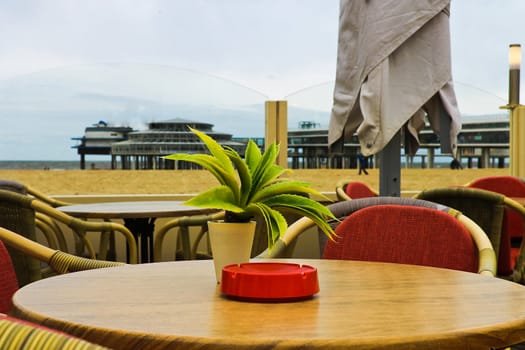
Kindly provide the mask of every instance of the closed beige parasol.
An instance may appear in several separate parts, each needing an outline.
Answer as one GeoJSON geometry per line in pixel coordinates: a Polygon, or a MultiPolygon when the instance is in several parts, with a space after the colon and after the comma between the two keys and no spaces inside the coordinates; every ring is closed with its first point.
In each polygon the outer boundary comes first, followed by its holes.
{"type": "Polygon", "coordinates": [[[452,83],[450,46],[449,13],[450,0],[341,0],[337,68],[334,98],[329,127],[329,144],[332,150],[341,152],[344,139],[349,139],[356,131],[359,138],[362,153],[366,156],[375,154],[383,149],[399,130],[404,129],[406,153],[414,154],[419,146],[418,133],[424,126],[426,116],[434,132],[440,135],[442,152],[455,156],[457,148],[457,136],[460,130],[460,116],[452,83]]]}

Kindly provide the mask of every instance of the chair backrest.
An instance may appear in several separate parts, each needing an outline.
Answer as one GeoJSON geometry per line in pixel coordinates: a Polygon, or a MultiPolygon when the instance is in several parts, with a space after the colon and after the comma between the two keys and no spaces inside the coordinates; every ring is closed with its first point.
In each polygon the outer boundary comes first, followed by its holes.
{"type": "Polygon", "coordinates": [[[58,200],[47,195],[33,187],[25,185],[16,181],[4,179],[0,179],[0,189],[11,191],[26,195],[26,194],[32,196],[37,199],[42,201],[53,207],[57,207],[61,206],[70,205],[71,203],[58,200]]]}
{"type": "MultiPolygon", "coordinates": [[[[355,234],[360,237],[355,244],[374,242],[379,248],[373,253],[371,244],[362,249],[363,254],[377,254],[360,257],[378,261],[400,262],[445,267],[494,275],[496,271],[496,258],[491,244],[487,236],[477,224],[461,213],[446,206],[427,201],[410,198],[390,197],[374,197],[338,202],[327,206],[338,220],[331,223],[340,237],[333,241],[328,241],[324,247],[323,258],[349,258],[346,254],[347,244],[351,244],[355,234]],[[396,258],[392,252],[388,253],[384,249],[402,252],[402,256],[396,258]],[[382,246],[387,242],[394,244],[404,242],[403,246],[382,246]],[[388,235],[387,239],[381,235],[388,235]],[[443,230],[447,231],[442,235],[443,230]]],[[[292,224],[271,250],[266,251],[259,257],[287,257],[284,253],[289,245],[303,232],[315,225],[310,219],[303,218],[292,224]]]]}
{"type": "Polygon", "coordinates": [[[421,265],[439,267],[472,272],[478,272],[478,260],[477,249],[468,230],[454,217],[448,213],[439,210],[422,207],[390,204],[391,205],[373,205],[364,207],[347,216],[335,229],[336,235],[335,241],[328,241],[324,250],[323,258],[328,259],[376,261],[421,265]]]}
{"type": "Polygon", "coordinates": [[[341,180],[336,185],[336,193],[338,200],[349,200],[363,198],[375,197],[379,195],[377,191],[373,190],[369,185],[363,182],[350,180],[341,180]]]}
{"type": "MultiPolygon", "coordinates": [[[[36,227],[45,237],[51,247],[58,248],[67,252],[67,244],[64,236],[61,230],[58,226],[55,221],[41,213],[36,213],[36,227]]],[[[69,205],[70,203],[56,200],[53,198],[45,195],[21,183],[11,180],[0,179],[0,190],[10,191],[35,198],[53,207],[64,205],[69,205]]]]}
{"type": "Polygon", "coordinates": [[[505,206],[505,196],[494,192],[479,189],[463,187],[450,187],[425,190],[417,194],[416,198],[439,203],[450,207],[460,211],[478,224],[484,231],[490,239],[498,260],[498,276],[509,275],[510,247],[510,239],[504,235],[502,231],[505,206]]]}
{"type": "Polygon", "coordinates": [[[489,176],[485,177],[479,178],[468,183],[467,186],[477,188],[483,189],[499,193],[509,197],[525,197],[525,181],[519,177],[509,176],[489,176]]]}
{"type": "Polygon", "coordinates": [[[12,180],[0,179],[0,189],[16,192],[22,194],[27,194],[27,187],[22,184],[18,182],[12,180]]]}
{"type": "Polygon", "coordinates": [[[5,246],[0,239],[0,313],[7,313],[11,304],[12,297],[14,293],[18,290],[18,283],[14,267],[10,256],[5,246]]]}
{"type": "MultiPolygon", "coordinates": [[[[525,197],[525,182],[520,178],[512,176],[489,176],[476,179],[467,184],[468,187],[477,188],[499,193],[508,197],[525,197]]],[[[522,238],[524,233],[524,220],[522,215],[508,208],[505,211],[505,216],[503,224],[503,231],[507,231],[511,238],[522,238]]]]}
{"type": "MultiPolygon", "coordinates": [[[[15,232],[20,232],[27,238],[36,242],[35,212],[31,207],[32,198],[18,191],[13,191],[16,186],[6,190],[0,190],[0,226],[11,230],[15,232]]],[[[12,260],[20,286],[23,286],[31,282],[41,279],[42,275],[41,269],[39,261],[8,246],[8,250],[12,260]]]]}

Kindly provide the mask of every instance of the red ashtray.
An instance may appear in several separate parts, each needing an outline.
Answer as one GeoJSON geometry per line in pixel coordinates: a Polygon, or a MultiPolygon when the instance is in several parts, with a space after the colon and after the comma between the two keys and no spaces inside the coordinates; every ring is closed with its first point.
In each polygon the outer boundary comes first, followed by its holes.
{"type": "Polygon", "coordinates": [[[291,263],[246,263],[238,265],[239,264],[228,265],[223,268],[222,273],[221,291],[227,296],[242,299],[257,301],[289,301],[308,298],[319,292],[319,286],[317,273],[317,269],[308,265],[302,265],[291,263]]]}

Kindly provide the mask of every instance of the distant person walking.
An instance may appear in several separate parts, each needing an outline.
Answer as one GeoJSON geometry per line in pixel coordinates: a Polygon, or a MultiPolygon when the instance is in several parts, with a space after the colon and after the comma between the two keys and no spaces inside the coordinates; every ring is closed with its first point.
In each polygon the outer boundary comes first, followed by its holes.
{"type": "Polygon", "coordinates": [[[363,171],[365,175],[368,175],[368,173],[366,169],[367,167],[367,159],[360,153],[362,152],[358,152],[357,156],[359,163],[359,170],[358,175],[362,175],[361,174],[363,171]]]}
{"type": "Polygon", "coordinates": [[[464,168],[462,166],[460,162],[460,161],[455,158],[451,161],[450,168],[451,169],[459,170],[464,168]]]}

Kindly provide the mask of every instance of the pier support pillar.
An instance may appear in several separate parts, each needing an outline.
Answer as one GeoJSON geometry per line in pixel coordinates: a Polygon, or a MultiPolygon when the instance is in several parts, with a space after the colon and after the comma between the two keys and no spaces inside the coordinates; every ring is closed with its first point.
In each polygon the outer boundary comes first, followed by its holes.
{"type": "Polygon", "coordinates": [[[273,142],[274,142],[280,145],[280,152],[275,163],[284,168],[288,168],[288,138],[287,113],[287,101],[265,101],[265,147],[273,142]]]}

